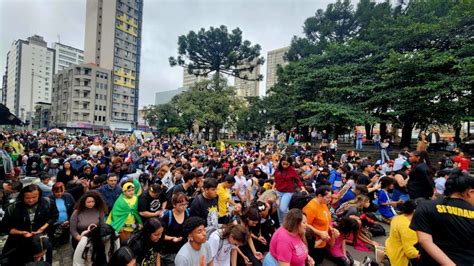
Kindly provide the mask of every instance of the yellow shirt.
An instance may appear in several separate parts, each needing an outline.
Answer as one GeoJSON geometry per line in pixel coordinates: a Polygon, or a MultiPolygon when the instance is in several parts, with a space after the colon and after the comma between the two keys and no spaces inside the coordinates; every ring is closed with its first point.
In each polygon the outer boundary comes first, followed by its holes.
{"type": "Polygon", "coordinates": [[[419,252],[414,246],[418,241],[417,237],[416,232],[409,228],[410,220],[404,215],[398,215],[393,218],[390,225],[390,233],[388,238],[385,243],[386,254],[388,257],[392,266],[405,266],[409,264],[409,259],[417,258],[419,252]]]}
{"type": "Polygon", "coordinates": [[[229,205],[231,197],[231,194],[229,190],[225,188],[224,187],[223,183],[219,183],[217,187],[218,203],[218,216],[221,217],[222,217],[228,214],[229,205]]]}
{"type": "MultiPolygon", "coordinates": [[[[132,214],[128,214],[128,216],[126,220],[125,219],[125,223],[124,230],[127,231],[133,231],[133,228],[129,226],[136,223],[135,222],[135,218],[132,214]]],[[[135,196],[131,198],[130,199],[125,197],[123,198],[128,205],[132,208],[137,200],[137,197],[135,196]]]]}

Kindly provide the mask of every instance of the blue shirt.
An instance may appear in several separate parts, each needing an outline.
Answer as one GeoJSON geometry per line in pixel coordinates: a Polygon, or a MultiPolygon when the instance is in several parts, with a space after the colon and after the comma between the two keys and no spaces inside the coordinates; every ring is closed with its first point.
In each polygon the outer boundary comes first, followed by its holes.
{"type": "Polygon", "coordinates": [[[342,196],[342,197],[339,202],[339,204],[342,204],[348,201],[355,199],[356,196],[354,192],[350,189],[342,196]]]}
{"type": "Polygon", "coordinates": [[[336,169],[332,169],[330,172],[330,174],[329,181],[332,186],[332,189],[335,190],[339,190],[342,186],[342,176],[336,169]]]}
{"type": "Polygon", "coordinates": [[[380,205],[383,203],[389,203],[390,201],[390,197],[389,199],[388,194],[385,190],[381,189],[378,193],[378,208],[379,212],[383,217],[387,218],[391,218],[396,215],[395,211],[391,205],[380,205]]]}
{"type": "Polygon", "coordinates": [[[61,224],[68,220],[67,208],[66,208],[64,199],[60,198],[59,199],[55,199],[55,200],[59,215],[57,222],[57,223],[61,224]]]}

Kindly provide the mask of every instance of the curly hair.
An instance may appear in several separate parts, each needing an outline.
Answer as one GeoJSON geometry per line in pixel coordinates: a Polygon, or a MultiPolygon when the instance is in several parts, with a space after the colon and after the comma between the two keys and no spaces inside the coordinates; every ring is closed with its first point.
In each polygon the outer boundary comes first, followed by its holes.
{"type": "Polygon", "coordinates": [[[107,213],[107,207],[104,200],[102,196],[99,192],[93,191],[88,191],[82,196],[76,204],[75,208],[77,211],[79,213],[86,209],[85,203],[87,199],[87,198],[92,197],[95,201],[95,203],[94,208],[98,210],[99,212],[103,213],[107,213]]]}

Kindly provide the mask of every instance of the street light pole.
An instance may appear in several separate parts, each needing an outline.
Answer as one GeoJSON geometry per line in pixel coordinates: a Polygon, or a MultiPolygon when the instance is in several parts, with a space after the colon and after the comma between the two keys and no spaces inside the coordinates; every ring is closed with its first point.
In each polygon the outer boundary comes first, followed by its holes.
{"type": "Polygon", "coordinates": [[[40,78],[45,79],[43,76],[39,75],[34,73],[34,72],[32,68],[31,76],[31,80],[30,97],[30,110],[28,116],[29,121],[28,130],[32,130],[32,125],[33,109],[33,98],[34,82],[34,78],[35,76],[40,78]]]}

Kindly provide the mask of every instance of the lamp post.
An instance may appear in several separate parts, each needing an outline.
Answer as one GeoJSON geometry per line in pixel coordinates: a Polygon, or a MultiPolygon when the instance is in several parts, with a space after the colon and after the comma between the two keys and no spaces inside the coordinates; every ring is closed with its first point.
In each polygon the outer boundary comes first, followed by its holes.
{"type": "Polygon", "coordinates": [[[33,99],[34,77],[38,77],[44,80],[46,78],[38,74],[35,74],[33,70],[32,69],[31,76],[31,82],[30,99],[30,110],[27,115],[29,121],[28,130],[32,130],[32,126],[33,108],[33,99]]]}

